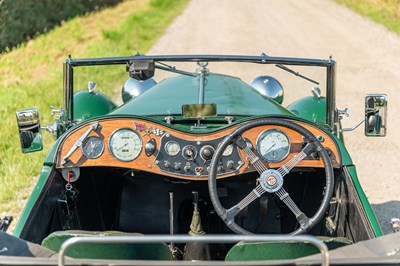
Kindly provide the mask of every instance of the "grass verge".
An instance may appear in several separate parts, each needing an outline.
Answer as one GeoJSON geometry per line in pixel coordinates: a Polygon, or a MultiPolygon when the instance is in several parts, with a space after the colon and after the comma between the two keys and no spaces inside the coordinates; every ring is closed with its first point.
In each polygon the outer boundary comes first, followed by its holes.
{"type": "Polygon", "coordinates": [[[340,3],[345,5],[351,9],[364,16],[368,17],[374,21],[383,25],[395,33],[400,34],[400,0],[336,0],[336,2],[340,3]]]}
{"type": "MultiPolygon", "coordinates": [[[[138,51],[145,53],[164,32],[167,27],[172,21],[184,8],[189,0],[128,0],[116,6],[85,16],[75,18],[64,23],[50,32],[16,48],[10,52],[0,55],[0,140],[0,216],[9,215],[18,216],[21,208],[19,201],[27,199],[29,192],[22,192],[35,181],[41,169],[41,165],[52,143],[52,137],[44,132],[45,150],[41,152],[23,155],[21,152],[15,116],[17,110],[34,107],[38,108],[42,119],[40,124],[45,125],[52,123],[49,105],[61,107],[63,95],[62,82],[62,64],[70,52],[74,58],[87,57],[101,57],[133,55],[138,51]]],[[[101,91],[109,95],[120,88],[127,76],[126,72],[123,76],[117,69],[111,68],[101,73],[101,79],[96,81],[100,86],[101,91]]],[[[91,80],[88,74],[80,78],[86,82],[91,80]]]]}

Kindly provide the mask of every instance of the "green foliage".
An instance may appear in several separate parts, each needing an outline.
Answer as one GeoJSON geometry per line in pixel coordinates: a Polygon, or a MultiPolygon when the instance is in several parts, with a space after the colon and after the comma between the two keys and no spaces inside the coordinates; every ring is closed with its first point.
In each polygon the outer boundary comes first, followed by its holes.
{"type": "MultiPolygon", "coordinates": [[[[17,110],[34,107],[38,108],[41,116],[41,124],[44,126],[52,122],[49,106],[61,107],[63,98],[62,63],[70,52],[74,58],[91,57],[103,57],[133,55],[137,51],[144,53],[149,49],[164,32],[169,23],[183,10],[188,0],[164,0],[165,5],[152,4],[155,2],[139,0],[126,0],[120,4],[86,16],[74,18],[55,28],[51,31],[10,52],[0,55],[0,129],[0,213],[5,212],[12,215],[18,215],[14,202],[19,196],[17,192],[33,183],[33,177],[38,176],[44,159],[53,142],[52,138],[47,132],[43,132],[45,150],[30,154],[22,154],[20,146],[15,116],[17,110]]],[[[75,75],[78,79],[75,85],[76,90],[85,89],[88,81],[93,80],[97,82],[99,91],[109,95],[119,94],[123,83],[128,77],[124,67],[113,66],[111,67],[92,67],[89,74],[88,68],[82,67],[75,70],[75,75]]]]}
{"type": "Polygon", "coordinates": [[[2,0],[0,3],[0,52],[8,48],[12,48],[18,44],[31,39],[41,33],[47,32],[55,26],[60,24],[63,21],[79,15],[99,9],[100,7],[114,5],[122,0],[43,0],[39,1],[35,0],[2,0]]]}
{"type": "Polygon", "coordinates": [[[352,9],[360,14],[368,17],[374,21],[378,23],[382,24],[390,30],[400,35],[400,0],[335,0],[338,2],[343,4],[352,9]]]}

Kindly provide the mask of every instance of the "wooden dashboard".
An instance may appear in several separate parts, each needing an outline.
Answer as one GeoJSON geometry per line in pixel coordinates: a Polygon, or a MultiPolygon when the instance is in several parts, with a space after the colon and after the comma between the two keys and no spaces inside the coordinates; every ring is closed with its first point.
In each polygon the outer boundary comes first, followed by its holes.
{"type": "MultiPolygon", "coordinates": [[[[182,179],[197,180],[207,180],[210,158],[220,142],[223,138],[241,125],[240,123],[212,133],[195,134],[183,132],[157,123],[135,118],[107,118],[84,123],[69,133],[59,145],[56,155],[56,168],[63,169],[98,166],[99,167],[116,167],[148,172],[182,179]],[[119,160],[112,150],[113,142],[109,140],[121,129],[128,129],[136,139],[136,154],[131,155],[136,157],[127,161],[119,160]],[[85,156],[83,148],[88,137],[93,137],[101,145],[96,156],[85,156]],[[175,148],[170,150],[166,149],[173,144],[175,148]]],[[[250,147],[257,156],[257,142],[263,132],[271,129],[275,129],[284,133],[290,141],[290,148],[285,158],[277,162],[269,162],[261,160],[267,168],[279,168],[301,151],[304,143],[303,136],[291,129],[280,126],[267,125],[255,127],[243,133],[242,137],[247,141],[250,147]]],[[[222,157],[218,167],[217,178],[223,178],[239,174],[256,171],[244,151],[234,146],[231,154],[222,157]]],[[[341,163],[339,152],[337,146],[330,136],[320,129],[304,123],[293,121],[307,129],[317,137],[328,151],[333,167],[338,168],[341,163]]],[[[307,158],[298,163],[296,167],[323,167],[322,159],[316,158],[307,158]]],[[[117,150],[123,152],[125,148],[121,146],[117,150]]],[[[92,142],[93,147],[98,144],[92,142]]]]}

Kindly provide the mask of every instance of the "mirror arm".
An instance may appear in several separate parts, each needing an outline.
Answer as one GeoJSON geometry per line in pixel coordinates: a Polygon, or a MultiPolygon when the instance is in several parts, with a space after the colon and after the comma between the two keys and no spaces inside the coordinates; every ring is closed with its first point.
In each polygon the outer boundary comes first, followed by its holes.
{"type": "Polygon", "coordinates": [[[344,128],[340,129],[340,132],[343,132],[352,131],[359,127],[359,126],[365,122],[365,119],[364,118],[362,119],[354,126],[350,128],[344,128]]]}

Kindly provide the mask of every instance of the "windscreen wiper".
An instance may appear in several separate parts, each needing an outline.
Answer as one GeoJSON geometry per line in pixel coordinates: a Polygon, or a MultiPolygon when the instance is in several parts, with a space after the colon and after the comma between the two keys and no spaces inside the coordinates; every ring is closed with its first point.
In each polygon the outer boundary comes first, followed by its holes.
{"type": "MultiPolygon", "coordinates": [[[[296,76],[300,77],[317,85],[321,84],[320,83],[297,72],[281,64],[276,64],[275,66],[284,70],[290,73],[295,75],[296,76]]],[[[262,53],[261,56],[263,56],[267,57],[269,56],[265,53],[262,53]]]]}
{"type": "Polygon", "coordinates": [[[157,61],[155,61],[159,64],[154,66],[156,67],[156,68],[167,71],[179,74],[195,77],[197,76],[197,74],[192,72],[189,72],[177,69],[176,68],[175,66],[171,66],[167,64],[157,61]]]}
{"type": "Polygon", "coordinates": [[[281,64],[276,64],[275,66],[284,70],[297,76],[302,78],[315,84],[319,85],[320,83],[312,79],[300,74],[300,73],[293,70],[281,64]]]}

